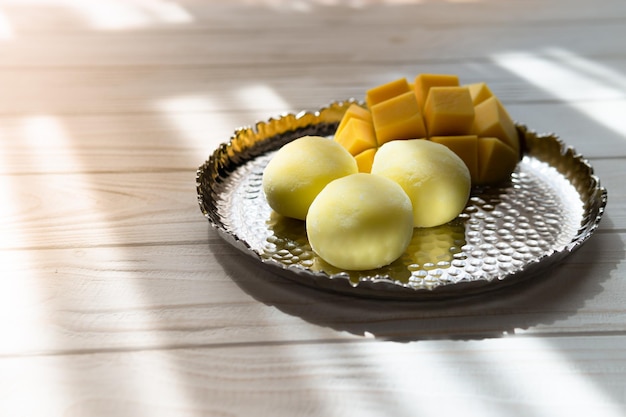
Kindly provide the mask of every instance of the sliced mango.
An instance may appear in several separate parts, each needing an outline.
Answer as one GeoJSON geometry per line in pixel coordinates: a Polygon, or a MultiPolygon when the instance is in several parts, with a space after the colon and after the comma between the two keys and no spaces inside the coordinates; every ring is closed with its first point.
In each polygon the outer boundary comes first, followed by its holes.
{"type": "Polygon", "coordinates": [[[463,160],[470,172],[472,183],[477,183],[479,179],[478,145],[478,137],[474,135],[467,135],[465,136],[436,136],[428,138],[431,141],[445,145],[463,160]]]}
{"type": "Polygon", "coordinates": [[[364,173],[370,173],[375,155],[378,148],[371,148],[361,152],[355,156],[355,158],[358,167],[358,171],[364,173]]]}
{"type": "Polygon", "coordinates": [[[356,155],[368,149],[377,147],[377,143],[373,126],[371,122],[355,118],[350,118],[340,132],[335,135],[335,140],[348,150],[352,155],[356,155]]]}
{"type": "Polygon", "coordinates": [[[474,106],[475,106],[481,103],[494,95],[485,82],[479,82],[477,83],[467,84],[466,86],[469,90],[474,106]]]}
{"type": "Polygon", "coordinates": [[[517,151],[503,143],[499,138],[491,137],[480,137],[478,140],[478,155],[479,175],[476,184],[478,185],[493,184],[507,180],[515,168],[519,160],[517,151]]]}
{"type": "Polygon", "coordinates": [[[425,73],[423,74],[418,74],[415,79],[414,83],[414,91],[419,105],[420,111],[424,107],[430,88],[440,86],[440,87],[447,86],[459,86],[459,80],[457,75],[441,74],[431,74],[425,73]]]}
{"type": "Polygon", "coordinates": [[[345,126],[350,119],[355,118],[367,121],[371,123],[372,119],[371,114],[369,110],[359,105],[355,104],[351,104],[346,111],[343,116],[336,130],[335,135],[339,134],[339,133],[345,126]]]}
{"type": "Polygon", "coordinates": [[[380,146],[394,140],[419,139],[427,138],[431,141],[445,145],[460,157],[469,169],[473,185],[494,184],[508,177],[519,161],[521,145],[516,126],[505,108],[496,96],[483,81],[460,86],[458,76],[447,74],[419,74],[411,84],[404,77],[368,90],[365,97],[369,107],[353,104],[348,108],[338,126],[334,138],[356,158],[360,172],[370,172],[373,158],[380,146]],[[502,145],[493,143],[494,138],[500,141],[502,145]]]}
{"type": "Polygon", "coordinates": [[[414,139],[426,137],[426,131],[423,118],[421,113],[414,92],[408,92],[379,103],[370,108],[377,141],[379,146],[392,140],[403,139],[414,139]]]}
{"type": "Polygon", "coordinates": [[[395,80],[373,88],[366,92],[366,101],[368,108],[372,109],[372,106],[402,94],[412,91],[406,78],[401,78],[396,80],[395,80]]]}
{"type": "Polygon", "coordinates": [[[519,140],[515,124],[506,110],[496,96],[492,96],[474,107],[475,114],[474,123],[474,133],[480,137],[495,137],[501,140],[519,154],[520,148],[519,140]]]}
{"type": "Polygon", "coordinates": [[[426,126],[429,136],[460,135],[465,135],[470,132],[474,121],[474,108],[469,90],[467,87],[432,87],[429,91],[424,107],[424,117],[426,126]]]}

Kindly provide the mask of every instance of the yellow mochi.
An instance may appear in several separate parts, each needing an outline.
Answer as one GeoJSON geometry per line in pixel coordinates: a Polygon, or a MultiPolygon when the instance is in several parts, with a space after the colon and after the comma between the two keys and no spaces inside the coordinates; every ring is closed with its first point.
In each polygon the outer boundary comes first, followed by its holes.
{"type": "Polygon", "coordinates": [[[410,198],[413,208],[413,219],[415,227],[431,227],[446,223],[457,217],[463,210],[469,197],[471,188],[471,179],[469,170],[461,158],[444,145],[423,139],[391,141],[379,148],[375,156],[371,172],[376,175],[384,176],[398,183],[404,190],[410,198]]]}
{"type": "Polygon", "coordinates": [[[358,172],[357,164],[353,156],[337,142],[320,136],[305,136],[288,143],[279,149],[269,162],[263,172],[262,187],[269,205],[276,212],[284,216],[304,220],[311,204],[317,195],[327,184],[336,179],[358,172]]]}
{"type": "Polygon", "coordinates": [[[374,269],[390,264],[402,255],[411,241],[413,230],[412,206],[408,196],[398,184],[386,178],[364,173],[359,173],[338,179],[328,184],[319,194],[312,203],[306,219],[307,236],[313,251],[325,261],[335,267],[346,270],[365,270],[374,269]]]}

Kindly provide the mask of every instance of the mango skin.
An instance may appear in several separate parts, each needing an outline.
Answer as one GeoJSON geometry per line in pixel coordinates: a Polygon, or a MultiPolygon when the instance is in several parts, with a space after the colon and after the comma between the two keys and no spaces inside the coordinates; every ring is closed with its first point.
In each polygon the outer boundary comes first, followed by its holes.
{"type": "Polygon", "coordinates": [[[359,172],[356,161],[345,148],[338,143],[325,137],[315,136],[306,136],[295,140],[280,148],[267,165],[263,173],[262,182],[262,187],[269,206],[278,213],[284,216],[301,220],[305,220],[310,206],[314,199],[327,184],[336,179],[359,172]]]}
{"type": "Polygon", "coordinates": [[[306,220],[307,237],[314,252],[330,265],[345,270],[367,270],[379,268],[391,263],[403,255],[412,238],[413,232],[413,223],[412,206],[409,198],[398,184],[386,178],[366,173],[359,173],[343,177],[331,182],[320,192],[311,205],[306,220]]]}
{"type": "Polygon", "coordinates": [[[438,143],[422,139],[414,140],[400,140],[388,142],[379,148],[374,158],[371,173],[389,178],[399,184],[410,198],[413,209],[414,227],[431,227],[444,224],[456,218],[464,209],[468,201],[471,189],[471,176],[468,168],[461,158],[446,146],[438,143]]]}

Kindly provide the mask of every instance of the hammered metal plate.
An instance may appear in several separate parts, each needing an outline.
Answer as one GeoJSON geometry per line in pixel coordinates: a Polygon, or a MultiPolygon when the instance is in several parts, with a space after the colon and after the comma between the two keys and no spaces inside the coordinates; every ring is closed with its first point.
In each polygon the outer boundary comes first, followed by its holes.
{"type": "Polygon", "coordinates": [[[228,143],[222,144],[198,170],[196,182],[200,209],[224,239],[266,267],[287,278],[319,288],[367,297],[417,299],[449,298],[478,293],[518,282],[545,271],[573,252],[589,239],[597,228],[606,206],[607,194],[589,163],[554,135],[534,133],[522,125],[516,125],[524,146],[524,155],[509,182],[499,187],[475,187],[463,213],[454,221],[438,227],[414,230],[412,241],[404,255],[389,266],[369,271],[341,271],[329,265],[315,255],[307,241],[304,222],[282,217],[273,212],[266,202],[261,185],[264,168],[276,150],[286,143],[304,135],[331,136],[347,107],[355,100],[334,103],[318,111],[284,115],[249,128],[238,129],[228,143]]]}

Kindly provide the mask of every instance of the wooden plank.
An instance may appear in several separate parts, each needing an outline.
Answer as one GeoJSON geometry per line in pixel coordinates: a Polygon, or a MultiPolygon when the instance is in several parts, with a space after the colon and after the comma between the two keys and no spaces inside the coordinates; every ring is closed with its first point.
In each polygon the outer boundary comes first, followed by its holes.
{"type": "MultiPolygon", "coordinates": [[[[41,174],[101,173],[122,172],[130,173],[151,172],[192,171],[202,164],[220,144],[228,141],[237,127],[251,125],[257,120],[261,120],[261,110],[257,114],[258,118],[247,112],[167,112],[162,114],[54,116],[42,115],[0,118],[0,162],[0,174],[10,175],[41,174]]],[[[565,104],[508,105],[509,112],[524,124],[541,133],[554,132],[567,144],[599,166],[602,176],[611,175],[614,170],[624,173],[618,161],[610,162],[618,158],[626,157],[626,141],[622,135],[610,127],[590,120],[579,110],[565,104]],[[566,124],[560,120],[570,120],[566,124]]],[[[271,114],[267,110],[264,121],[281,113],[271,114]]],[[[36,179],[24,179],[28,183],[36,179]]]]}
{"type": "MultiPolygon", "coordinates": [[[[88,114],[64,115],[42,110],[66,111],[77,107],[74,100],[65,99],[51,105],[51,109],[41,109],[33,96],[23,103],[30,114],[0,117],[1,156],[0,173],[19,173],[54,172],[63,173],[80,171],[87,172],[177,170],[194,168],[201,164],[219,144],[228,141],[235,128],[280,115],[284,111],[312,110],[331,102],[331,94],[338,94],[330,86],[315,93],[314,85],[302,86],[299,103],[295,105],[271,88],[251,85],[249,93],[274,102],[275,109],[263,108],[252,102],[242,103],[236,91],[220,93],[218,101],[213,94],[185,95],[163,98],[150,106],[149,91],[139,92],[122,100],[135,110],[146,113],[132,114],[88,114]],[[215,102],[223,103],[232,100],[232,109],[212,108],[215,102]],[[328,96],[328,101],[322,103],[323,95],[328,96]],[[313,102],[319,100],[317,107],[313,102]]],[[[508,110],[515,119],[540,132],[556,132],[567,143],[589,158],[613,158],[626,156],[626,142],[619,128],[620,119],[611,118],[610,106],[623,107],[626,100],[608,101],[590,100],[586,103],[547,102],[507,103],[508,110]],[[607,112],[603,120],[595,120],[598,105],[606,106],[607,112]]],[[[107,111],[121,94],[117,93],[101,100],[96,111],[107,111]]],[[[2,99],[0,105],[11,106],[11,99],[2,99]]],[[[86,87],[80,96],[91,96],[90,88],[86,87]]],[[[345,98],[352,96],[346,91],[345,98]]]]}
{"type": "MultiPolygon", "coordinates": [[[[625,234],[600,233],[563,264],[530,281],[490,294],[447,302],[405,302],[368,300],[323,292],[277,276],[263,269],[220,239],[201,223],[194,223],[200,242],[159,245],[156,236],[147,245],[132,245],[132,237],[102,247],[57,249],[7,250],[0,252],[2,276],[7,278],[0,283],[0,333],[7,335],[0,347],[0,354],[9,355],[138,348],[202,346],[229,343],[275,343],[283,340],[304,341],[313,339],[340,340],[371,334],[383,339],[400,340],[500,337],[505,334],[624,334],[623,321],[626,317],[624,244],[625,234]],[[16,314],[21,318],[17,323],[9,318],[16,314]]],[[[96,234],[104,233],[92,222],[96,234]]],[[[142,239],[151,237],[144,230],[142,239]]]]}
{"type": "Polygon", "coordinates": [[[364,340],[347,343],[291,343],[266,346],[250,345],[162,351],[106,352],[96,354],[0,359],[0,411],[6,414],[49,417],[98,416],[213,416],[232,415],[313,416],[444,415],[465,414],[495,417],[515,411],[521,415],[571,416],[579,414],[618,417],[626,411],[624,392],[626,376],[626,337],[604,337],[510,338],[462,341],[423,341],[412,343],[390,343],[364,340]]]}
{"type": "Polygon", "coordinates": [[[316,25],[321,21],[331,23],[351,22],[353,16],[371,26],[378,27],[388,25],[391,17],[396,18],[395,24],[407,26],[418,24],[431,28],[514,24],[521,25],[533,25],[544,23],[567,25],[600,21],[604,22],[623,19],[626,14],[623,4],[616,0],[603,0],[595,6],[581,0],[561,1],[514,1],[447,2],[443,1],[415,2],[388,2],[377,0],[368,0],[357,3],[334,3],[322,1],[313,1],[306,4],[297,4],[287,1],[252,1],[243,0],[230,2],[189,0],[177,1],[173,4],[154,3],[114,2],[110,5],[86,4],[66,2],[39,2],[37,9],[31,7],[32,2],[20,2],[13,0],[3,0],[0,4],[15,31],[21,34],[94,30],[153,30],[164,31],[182,28],[192,31],[200,26],[222,31],[242,31],[273,27],[294,29],[316,25]],[[117,25],[108,20],[118,19],[117,25]]]}
{"type": "MultiPolygon", "coordinates": [[[[457,65],[449,63],[426,66],[402,64],[389,71],[389,66],[348,64],[316,64],[307,68],[271,66],[258,69],[252,79],[247,71],[233,72],[227,68],[217,69],[205,67],[125,68],[94,69],[14,70],[0,71],[0,82],[3,92],[0,102],[0,113],[4,113],[0,130],[6,147],[32,146],[33,138],[23,136],[35,134],[28,126],[47,120],[66,136],[68,145],[98,147],[90,152],[109,152],[113,144],[123,143],[127,146],[148,147],[189,145],[204,146],[206,154],[212,147],[203,144],[208,140],[213,146],[228,139],[236,127],[253,124],[288,111],[314,110],[332,101],[353,97],[362,98],[365,91],[372,86],[400,77],[411,77],[420,72],[439,72],[458,73],[464,82],[486,81],[505,104],[515,119],[539,131],[556,131],[578,148],[578,141],[585,146],[579,151],[590,157],[621,156],[626,155],[622,120],[612,115],[625,106],[626,99],[618,77],[613,84],[594,80],[595,88],[589,88],[560,97],[516,76],[493,62],[471,63],[457,65]],[[165,135],[173,136],[168,143],[162,142],[165,135]]],[[[578,56],[585,65],[593,65],[593,71],[618,74],[626,64],[626,60],[594,62],[578,56]]],[[[38,131],[37,146],[44,148],[51,142],[44,131],[38,131]]],[[[581,80],[590,82],[584,73],[580,73],[581,80]]],[[[23,164],[18,152],[17,165],[23,164]]]]}
{"type": "Polygon", "coordinates": [[[127,13],[106,15],[97,11],[94,5],[54,8],[50,11],[59,15],[56,19],[44,13],[35,23],[19,16],[20,10],[6,12],[8,20],[14,15],[14,38],[0,44],[3,66],[42,66],[147,65],[216,63],[220,65],[288,63],[307,63],[312,61],[395,62],[414,60],[470,59],[511,50],[539,50],[546,46],[567,48],[581,54],[620,56],[624,17],[623,6],[613,4],[614,10],[578,2],[578,6],[538,3],[533,7],[515,2],[464,5],[437,2],[430,5],[417,4],[401,7],[367,7],[361,8],[315,7],[309,13],[268,7],[199,6],[189,13],[190,22],[164,23],[157,17],[148,17],[146,11],[137,5],[127,6],[127,13]],[[146,23],[124,27],[124,16],[146,15],[146,23]],[[98,26],[98,18],[112,24],[119,23],[118,27],[98,26]],[[602,43],[587,33],[602,31],[602,43]],[[155,41],[157,48],[146,48],[155,41]],[[134,31],[133,36],[126,36],[129,30],[134,31]],[[420,21],[419,16],[429,16],[420,21]],[[357,38],[360,42],[348,41],[357,38]]]}
{"type": "MultiPolygon", "coordinates": [[[[184,109],[180,111],[168,111],[165,106],[161,112],[129,115],[117,114],[91,115],[45,115],[37,114],[14,117],[0,117],[0,137],[4,138],[0,145],[2,163],[0,173],[60,172],[129,170],[188,169],[200,164],[222,143],[228,141],[237,127],[253,125],[257,121],[279,116],[282,112],[262,109],[218,112],[199,110],[200,103],[184,99],[171,101],[174,107],[179,103],[184,109]],[[82,163],[70,164],[71,159],[80,159],[82,163]],[[197,111],[184,107],[198,105],[197,111]],[[46,155],[47,164],[42,164],[42,155],[46,155]]],[[[507,108],[515,120],[541,133],[556,133],[567,144],[574,147],[586,157],[593,159],[619,158],[626,156],[626,139],[614,127],[592,119],[585,115],[584,104],[576,108],[566,103],[534,103],[530,104],[509,104],[507,108]]],[[[303,109],[314,110],[312,105],[303,109]]]]}
{"type": "MultiPolygon", "coordinates": [[[[624,100],[623,79],[594,81],[597,87],[568,91],[566,97],[557,97],[510,72],[499,64],[495,56],[478,61],[426,62],[403,62],[382,64],[353,62],[310,62],[286,66],[280,63],[256,67],[253,75],[244,67],[212,67],[208,65],[186,66],[145,66],[77,68],[0,69],[0,83],[3,93],[0,102],[0,113],[7,115],[34,114],[134,113],[159,112],[171,101],[187,97],[198,98],[186,105],[180,104],[177,111],[263,111],[272,113],[316,108],[331,101],[354,97],[362,99],[368,88],[402,77],[412,80],[420,72],[449,73],[458,74],[463,83],[485,81],[505,104],[561,103],[571,101],[590,102],[600,100],[624,100]]],[[[585,82],[590,76],[575,68],[571,60],[576,59],[594,67],[597,72],[618,74],[626,70],[626,59],[596,59],[572,53],[564,49],[555,48],[544,52],[530,53],[529,57],[549,62],[557,69],[566,69],[573,73],[571,82],[576,82],[576,75],[585,82]]]]}
{"type": "Polygon", "coordinates": [[[87,247],[97,245],[110,246],[154,242],[191,241],[205,240],[207,225],[197,203],[195,184],[195,170],[181,172],[133,173],[119,173],[92,175],[61,174],[57,175],[32,175],[2,178],[10,199],[5,201],[2,220],[3,236],[1,244],[2,249],[37,247],[45,248],[62,247],[87,247]]]}
{"type": "Polygon", "coordinates": [[[329,23],[344,21],[348,17],[355,15],[369,25],[383,26],[388,20],[379,18],[386,15],[395,17],[399,25],[410,25],[415,23],[417,17],[410,12],[419,12],[417,22],[428,27],[507,24],[528,24],[547,22],[558,24],[613,20],[623,18],[626,13],[621,2],[603,0],[600,6],[595,7],[587,2],[575,0],[565,2],[555,1],[501,1],[455,2],[436,1],[422,2],[388,2],[377,0],[369,0],[353,3],[314,1],[304,4],[297,4],[287,1],[252,1],[244,0],[227,2],[199,0],[179,0],[175,4],[114,2],[107,6],[89,3],[53,2],[37,2],[38,8],[31,7],[33,2],[20,2],[13,0],[3,0],[0,5],[15,30],[21,34],[37,33],[50,31],[63,32],[91,30],[150,29],[164,30],[182,27],[192,31],[199,26],[225,30],[241,31],[271,26],[298,28],[303,24],[309,25],[318,23],[310,18],[312,16],[329,23]],[[430,19],[419,19],[420,15],[427,15],[430,19]],[[117,25],[108,20],[118,19],[117,25]]]}

